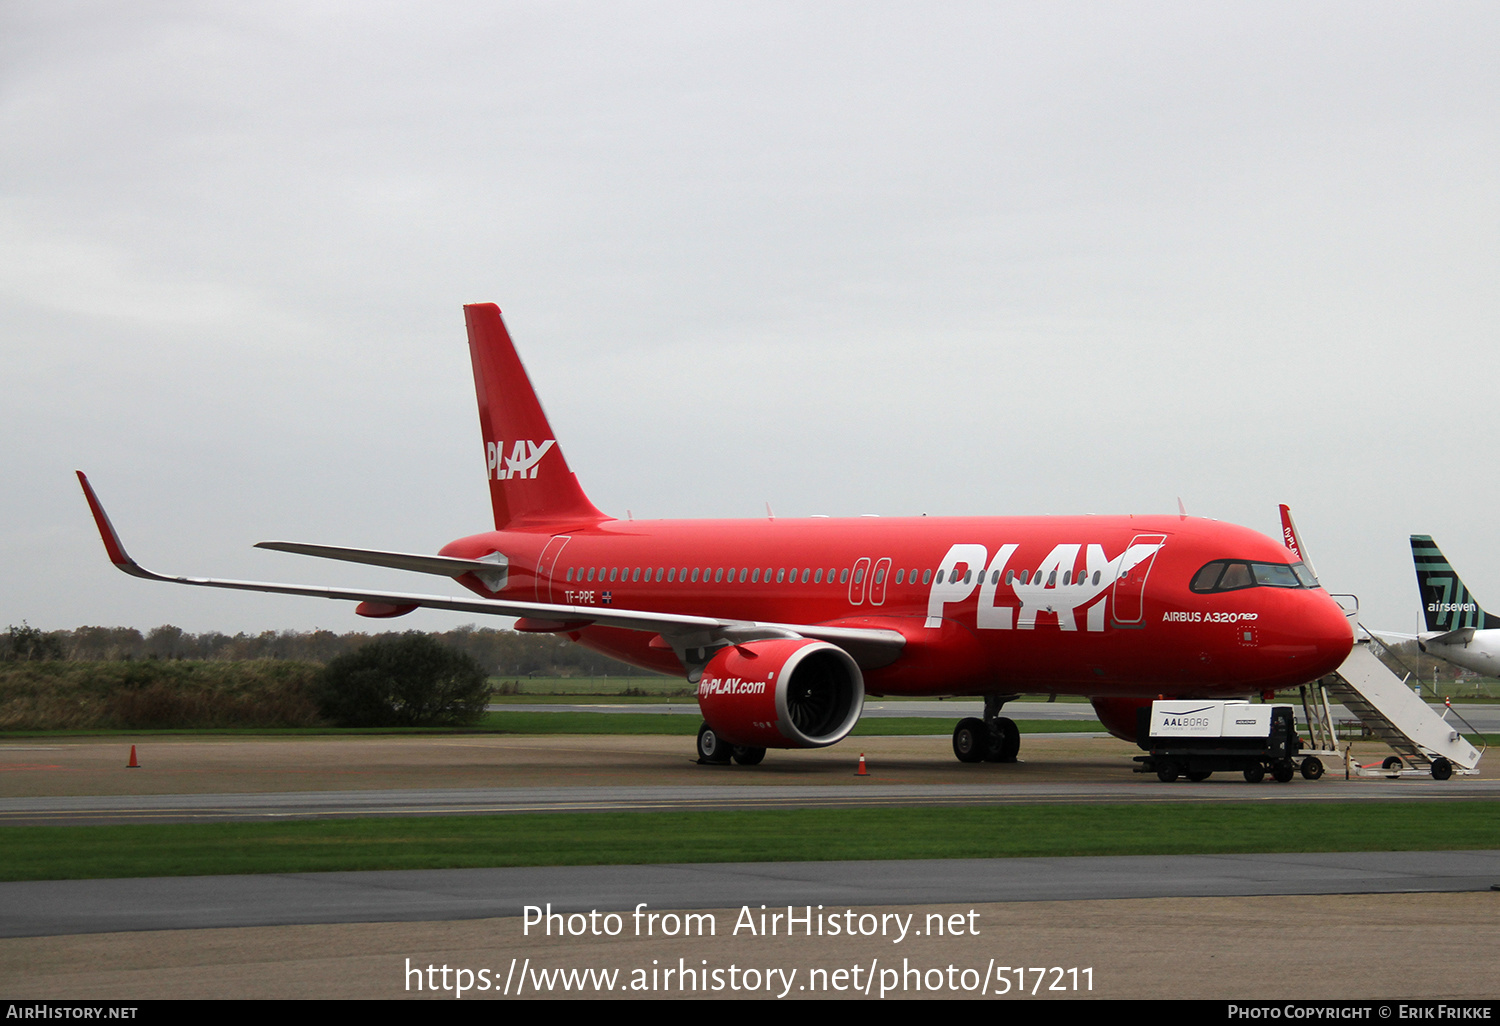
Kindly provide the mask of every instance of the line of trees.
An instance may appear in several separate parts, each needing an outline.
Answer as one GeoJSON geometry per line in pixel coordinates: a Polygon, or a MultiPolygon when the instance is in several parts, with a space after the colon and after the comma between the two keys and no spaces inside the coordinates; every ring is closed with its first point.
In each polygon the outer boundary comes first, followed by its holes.
{"type": "MultiPolygon", "coordinates": [[[[85,626],[70,630],[43,632],[24,623],[0,638],[0,661],[66,660],[71,661],[188,660],[233,662],[273,659],[325,664],[360,648],[379,636],[357,631],[339,634],[329,631],[266,631],[259,634],[209,632],[194,635],[168,623],[143,634],[136,628],[85,626]]],[[[441,645],[472,657],[492,675],[503,677],[562,677],[655,676],[648,671],[632,667],[553,635],[527,634],[469,624],[430,636],[441,645]]]]}

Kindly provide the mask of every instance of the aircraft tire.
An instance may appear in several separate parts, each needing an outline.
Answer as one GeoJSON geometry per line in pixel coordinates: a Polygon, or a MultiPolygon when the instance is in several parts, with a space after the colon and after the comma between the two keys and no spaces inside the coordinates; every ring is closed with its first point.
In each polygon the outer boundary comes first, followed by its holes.
{"type": "Polygon", "coordinates": [[[1315,757],[1309,757],[1302,762],[1301,769],[1301,773],[1305,780],[1314,781],[1320,779],[1324,772],[1324,767],[1321,761],[1315,757]]]}
{"type": "Polygon", "coordinates": [[[1012,763],[1016,761],[1020,745],[1020,731],[1014,720],[1007,717],[999,717],[987,722],[988,740],[984,760],[988,762],[1003,763],[1012,763]]]}
{"type": "Polygon", "coordinates": [[[1265,769],[1261,764],[1256,764],[1243,770],[1243,775],[1246,782],[1251,783],[1259,783],[1263,781],[1265,776],[1265,769]]]}
{"type": "Polygon", "coordinates": [[[724,742],[705,721],[700,727],[697,738],[698,763],[705,765],[727,765],[731,760],[733,750],[731,746],[724,742]]]}
{"type": "Polygon", "coordinates": [[[744,766],[752,766],[760,764],[765,757],[767,749],[762,747],[742,746],[737,745],[732,747],[732,757],[735,762],[744,766]]]}
{"type": "Polygon", "coordinates": [[[1019,728],[1013,719],[1006,717],[999,717],[996,721],[1004,733],[1004,742],[1000,762],[1013,763],[1017,761],[1021,740],[1019,728]]]}
{"type": "Polygon", "coordinates": [[[1279,783],[1286,783],[1292,781],[1296,773],[1295,765],[1289,760],[1280,760],[1273,766],[1272,773],[1273,779],[1279,783]]]}
{"type": "Polygon", "coordinates": [[[1179,766],[1175,761],[1168,759],[1157,762],[1157,775],[1160,782],[1167,783],[1171,783],[1176,781],[1180,774],[1180,770],[1179,766]]]}
{"type": "Polygon", "coordinates": [[[1432,761],[1431,770],[1431,775],[1435,780],[1442,781],[1450,779],[1453,773],[1453,767],[1450,761],[1443,757],[1439,757],[1432,761]]]}
{"type": "Polygon", "coordinates": [[[952,741],[954,754],[960,762],[976,763],[984,760],[989,744],[989,728],[982,719],[970,717],[960,720],[954,731],[952,741]]]}

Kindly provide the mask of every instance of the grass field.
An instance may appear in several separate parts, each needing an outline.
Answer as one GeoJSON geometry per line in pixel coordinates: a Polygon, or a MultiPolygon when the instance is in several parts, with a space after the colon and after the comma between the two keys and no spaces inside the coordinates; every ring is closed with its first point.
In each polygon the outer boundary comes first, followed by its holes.
{"type": "Polygon", "coordinates": [[[0,832],[0,879],[13,880],[478,867],[752,861],[796,861],[1500,848],[1500,801],[1458,801],[1434,803],[1184,803],[702,812],[650,812],[318,820],[291,823],[12,827],[0,832]]]}

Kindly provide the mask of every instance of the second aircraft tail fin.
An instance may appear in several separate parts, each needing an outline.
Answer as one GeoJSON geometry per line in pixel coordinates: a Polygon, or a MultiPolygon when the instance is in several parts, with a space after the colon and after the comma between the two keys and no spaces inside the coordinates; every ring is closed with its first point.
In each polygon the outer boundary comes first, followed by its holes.
{"type": "Polygon", "coordinates": [[[1500,627],[1500,617],[1484,612],[1430,536],[1412,534],[1410,541],[1427,630],[1447,632],[1464,628],[1489,629],[1500,627]]]}

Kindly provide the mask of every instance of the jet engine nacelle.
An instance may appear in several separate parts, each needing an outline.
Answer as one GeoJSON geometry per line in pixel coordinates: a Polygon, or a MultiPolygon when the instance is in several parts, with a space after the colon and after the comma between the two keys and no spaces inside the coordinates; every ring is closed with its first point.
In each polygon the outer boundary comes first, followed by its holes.
{"type": "Polygon", "coordinates": [[[864,692],[861,670],[846,651],[826,642],[797,638],[754,641],[724,647],[707,663],[698,685],[698,701],[704,720],[722,740],[732,745],[761,748],[806,748],[830,746],[849,734],[862,712],[864,692]]]}

